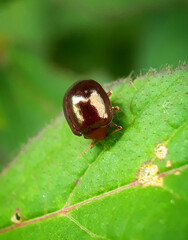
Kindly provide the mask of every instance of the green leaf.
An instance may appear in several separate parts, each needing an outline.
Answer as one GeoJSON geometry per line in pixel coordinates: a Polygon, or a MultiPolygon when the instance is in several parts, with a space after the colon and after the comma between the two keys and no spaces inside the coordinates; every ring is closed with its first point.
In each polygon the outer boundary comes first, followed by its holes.
{"type": "Polygon", "coordinates": [[[133,82],[129,78],[113,84],[112,104],[120,107],[122,111],[115,114],[114,122],[123,126],[123,130],[114,134],[95,146],[82,156],[78,157],[89,145],[90,141],[73,135],[62,114],[52,123],[48,126],[35,138],[25,146],[11,165],[0,174],[0,239],[90,239],[94,238],[105,239],[188,239],[187,221],[188,209],[188,159],[187,144],[188,126],[187,122],[188,112],[187,103],[188,101],[186,87],[188,75],[188,66],[182,66],[173,71],[169,69],[157,73],[151,70],[147,75],[139,77],[133,82]],[[13,225],[12,221],[18,221],[13,225]]]}

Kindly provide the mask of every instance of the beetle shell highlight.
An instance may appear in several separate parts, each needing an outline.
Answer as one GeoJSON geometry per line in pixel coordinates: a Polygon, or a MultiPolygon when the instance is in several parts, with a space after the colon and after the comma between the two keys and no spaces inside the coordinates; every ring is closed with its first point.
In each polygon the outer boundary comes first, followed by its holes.
{"type": "Polygon", "coordinates": [[[68,89],[64,97],[63,104],[63,108],[66,119],[71,129],[74,134],[79,136],[84,135],[85,138],[96,140],[102,140],[106,137],[108,130],[109,126],[111,123],[114,117],[111,103],[107,94],[101,86],[100,84],[93,80],[83,80],[76,83],[68,89]]]}

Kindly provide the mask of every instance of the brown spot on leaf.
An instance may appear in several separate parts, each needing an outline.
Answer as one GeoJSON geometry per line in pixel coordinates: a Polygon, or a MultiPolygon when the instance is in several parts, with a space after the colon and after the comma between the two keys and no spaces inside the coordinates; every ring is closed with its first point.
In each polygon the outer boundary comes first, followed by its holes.
{"type": "Polygon", "coordinates": [[[154,152],[157,158],[161,159],[159,160],[164,160],[168,153],[168,147],[164,144],[159,143],[159,145],[158,143],[154,149],[154,152]]]}
{"type": "Polygon", "coordinates": [[[138,175],[138,181],[140,185],[147,186],[162,186],[163,184],[163,178],[158,175],[159,171],[159,169],[158,165],[149,163],[145,163],[143,164],[142,164],[139,170],[138,175]]]}
{"type": "Polygon", "coordinates": [[[19,208],[18,208],[16,209],[15,210],[13,216],[12,215],[11,220],[12,222],[17,224],[23,221],[23,217],[21,213],[19,208]]]}

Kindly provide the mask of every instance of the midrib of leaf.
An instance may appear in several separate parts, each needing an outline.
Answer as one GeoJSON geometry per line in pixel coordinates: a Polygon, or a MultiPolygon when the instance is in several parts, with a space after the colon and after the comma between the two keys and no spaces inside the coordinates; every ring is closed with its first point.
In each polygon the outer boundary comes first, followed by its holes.
{"type": "MultiPolygon", "coordinates": [[[[76,209],[84,205],[100,199],[125,190],[140,185],[138,181],[138,180],[135,181],[130,183],[130,184],[122,186],[122,187],[114,189],[114,190],[101,194],[97,196],[81,202],[68,207],[64,207],[61,209],[57,211],[34,218],[21,223],[4,228],[0,229],[0,234],[3,233],[10,231],[12,231],[17,228],[23,227],[46,219],[60,215],[68,216],[68,212],[76,208],[76,209]]],[[[177,171],[182,171],[187,168],[188,168],[188,164],[185,165],[180,167],[163,173],[162,174],[158,174],[162,177],[164,177],[173,174],[177,171]]],[[[187,199],[181,198],[182,199],[187,201],[187,199]]]]}

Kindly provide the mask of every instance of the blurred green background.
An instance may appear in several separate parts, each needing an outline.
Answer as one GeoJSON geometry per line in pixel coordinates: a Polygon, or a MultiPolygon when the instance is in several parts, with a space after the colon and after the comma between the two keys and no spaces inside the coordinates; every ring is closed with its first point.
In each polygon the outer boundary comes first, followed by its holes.
{"type": "Polygon", "coordinates": [[[85,78],[91,78],[103,83],[127,76],[133,71],[134,76],[145,72],[151,67],[159,70],[169,64],[175,67],[188,60],[188,1],[136,0],[96,0],[92,1],[82,0],[0,0],[0,170],[15,156],[24,144],[50,121],[62,111],[62,99],[67,88],[75,81],[85,78]]]}

